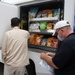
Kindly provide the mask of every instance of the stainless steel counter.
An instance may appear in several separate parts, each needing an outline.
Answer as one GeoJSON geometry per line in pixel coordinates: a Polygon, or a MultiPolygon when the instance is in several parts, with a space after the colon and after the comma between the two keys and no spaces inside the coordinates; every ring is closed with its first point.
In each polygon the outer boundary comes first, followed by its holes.
{"type": "Polygon", "coordinates": [[[43,52],[47,52],[49,51],[41,50],[41,49],[29,48],[29,51],[38,52],[39,53],[43,52]]]}

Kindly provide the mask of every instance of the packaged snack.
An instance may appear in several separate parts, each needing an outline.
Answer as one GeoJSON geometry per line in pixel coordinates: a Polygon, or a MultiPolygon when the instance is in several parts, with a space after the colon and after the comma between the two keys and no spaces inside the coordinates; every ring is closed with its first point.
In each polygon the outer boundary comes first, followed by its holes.
{"type": "Polygon", "coordinates": [[[20,28],[23,29],[28,30],[27,21],[27,14],[23,13],[22,12],[21,21],[20,28]]]}
{"type": "Polygon", "coordinates": [[[42,11],[39,11],[36,17],[37,18],[41,18],[42,16],[42,11]]]}
{"type": "Polygon", "coordinates": [[[38,10],[38,7],[34,7],[36,8],[31,8],[29,12],[29,19],[35,18],[38,10]]]}
{"type": "Polygon", "coordinates": [[[43,10],[42,13],[42,17],[50,17],[48,18],[53,17],[53,10],[51,9],[45,9],[47,10],[43,10]]]}
{"type": "Polygon", "coordinates": [[[46,44],[47,46],[57,48],[58,44],[58,40],[54,37],[51,37],[47,39],[47,43],[46,44]]]}
{"type": "Polygon", "coordinates": [[[40,30],[46,30],[47,24],[47,22],[40,22],[40,30]]]}
{"type": "Polygon", "coordinates": [[[47,24],[47,30],[52,30],[54,26],[54,24],[55,23],[51,22],[47,24]]]}
{"type": "Polygon", "coordinates": [[[54,18],[56,15],[58,17],[60,13],[60,9],[55,9],[53,10],[54,14],[54,18]]]}
{"type": "Polygon", "coordinates": [[[47,13],[43,12],[42,13],[42,18],[47,17],[47,13]]]}
{"type": "Polygon", "coordinates": [[[35,23],[31,23],[29,27],[29,31],[39,30],[39,22],[35,23]]]}
{"type": "Polygon", "coordinates": [[[64,13],[62,8],[60,11],[60,20],[63,20],[63,15],[64,13]]]}
{"type": "Polygon", "coordinates": [[[35,44],[35,34],[31,34],[30,36],[29,43],[31,44],[35,44]]]}
{"type": "Polygon", "coordinates": [[[46,45],[46,41],[47,39],[46,38],[42,38],[41,43],[41,45],[45,46],[46,45]]]}
{"type": "Polygon", "coordinates": [[[54,16],[53,9],[49,10],[48,11],[48,18],[53,17],[54,16]]]}
{"type": "Polygon", "coordinates": [[[35,38],[35,45],[40,45],[41,44],[41,40],[43,37],[43,35],[39,35],[37,34],[35,38]]]}

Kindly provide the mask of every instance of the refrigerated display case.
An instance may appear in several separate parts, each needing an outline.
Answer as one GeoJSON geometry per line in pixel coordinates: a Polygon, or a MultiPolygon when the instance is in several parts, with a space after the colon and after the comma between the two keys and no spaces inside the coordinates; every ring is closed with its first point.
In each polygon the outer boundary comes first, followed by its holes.
{"type": "MultiPolygon", "coordinates": [[[[46,33],[46,30],[42,30],[41,32],[37,32],[29,31],[29,27],[31,23],[32,20],[31,19],[29,22],[28,13],[31,9],[31,8],[35,7],[39,9],[38,10],[37,12],[50,8],[49,9],[61,8],[62,10],[61,15],[60,13],[61,17],[60,19],[59,17],[59,20],[64,19],[64,20],[68,20],[71,24],[72,29],[73,27],[74,21],[73,23],[74,15],[74,0],[36,0],[30,3],[24,3],[17,6],[4,3],[0,2],[0,7],[2,10],[0,12],[0,29],[1,27],[0,32],[0,62],[4,63],[2,61],[1,54],[2,40],[4,36],[4,34],[8,29],[9,31],[11,27],[10,26],[10,20],[11,18],[17,16],[15,17],[19,17],[19,13],[20,13],[20,17],[22,20],[22,27],[20,28],[28,30],[30,33],[31,35],[31,33],[40,34],[40,35],[42,34],[44,35],[45,33],[45,36],[50,37],[48,36],[52,37],[52,33],[54,32],[49,32],[47,31],[46,33]],[[26,15],[24,19],[23,15],[24,14],[26,15]]],[[[47,48],[44,46],[42,47],[42,45],[40,49],[39,47],[41,46],[39,45],[40,46],[32,44],[30,45],[34,47],[30,48],[32,47],[29,47],[29,52],[28,50],[29,54],[29,58],[32,59],[35,65],[36,74],[39,75],[50,75],[50,73],[47,69],[43,68],[39,65],[40,60],[41,61],[40,57],[40,53],[42,52],[49,51],[54,51],[52,50],[56,48],[50,47],[49,47],[50,49],[48,50],[43,48],[47,48]],[[39,49],[36,49],[37,48],[39,49]]],[[[48,21],[48,18],[46,18],[45,17],[45,21],[52,22],[53,22],[55,21],[56,23],[56,19],[53,19],[50,20],[50,18],[49,19],[48,21]]],[[[42,17],[41,19],[39,18],[40,21],[39,22],[43,21],[42,22],[44,21],[44,17],[43,19],[42,17]]],[[[33,23],[38,21],[37,19],[35,16],[35,19],[32,19],[35,20],[33,23]]],[[[44,38],[43,42],[45,40],[44,38]]],[[[42,44],[44,45],[44,43],[42,44]]]]}
{"type": "Polygon", "coordinates": [[[49,1],[40,3],[33,4],[26,6],[24,6],[24,5],[20,7],[20,16],[22,24],[21,23],[21,28],[24,29],[28,30],[29,31],[31,35],[29,41],[29,47],[32,48],[49,51],[53,51],[55,52],[57,48],[58,44],[58,40],[57,40],[56,36],[52,36],[53,32],[54,32],[53,28],[56,22],[63,19],[64,17],[64,0],[53,0],[49,1]]]}

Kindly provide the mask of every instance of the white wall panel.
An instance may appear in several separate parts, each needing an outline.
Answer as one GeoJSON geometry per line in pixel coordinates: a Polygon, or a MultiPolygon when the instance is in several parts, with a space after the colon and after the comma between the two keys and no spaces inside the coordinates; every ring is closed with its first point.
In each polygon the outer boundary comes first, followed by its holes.
{"type": "Polygon", "coordinates": [[[74,0],[65,0],[64,9],[64,19],[69,21],[71,25],[72,29],[73,28],[74,22],[74,0]]]}
{"type": "Polygon", "coordinates": [[[16,17],[19,16],[19,11],[17,6],[10,5],[5,3],[0,2],[0,48],[2,46],[3,36],[4,38],[4,33],[11,28],[10,26],[10,24],[11,26],[10,21],[12,17],[16,17]]]}

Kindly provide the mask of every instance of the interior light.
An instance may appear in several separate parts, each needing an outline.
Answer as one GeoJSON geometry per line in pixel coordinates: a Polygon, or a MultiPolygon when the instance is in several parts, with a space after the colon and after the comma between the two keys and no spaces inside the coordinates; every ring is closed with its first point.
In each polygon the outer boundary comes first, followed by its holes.
{"type": "Polygon", "coordinates": [[[34,1],[32,0],[1,0],[1,1],[12,4],[16,4],[25,2],[34,1]]]}

